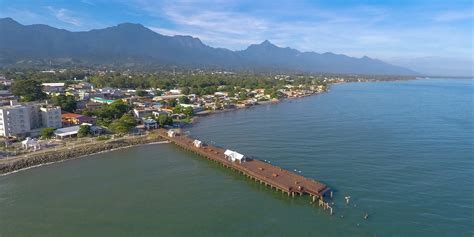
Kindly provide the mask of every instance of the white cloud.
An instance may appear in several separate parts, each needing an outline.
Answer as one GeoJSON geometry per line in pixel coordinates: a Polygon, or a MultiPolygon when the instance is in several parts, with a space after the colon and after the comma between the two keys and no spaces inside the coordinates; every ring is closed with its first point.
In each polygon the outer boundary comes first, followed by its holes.
{"type": "Polygon", "coordinates": [[[51,6],[47,6],[47,9],[51,11],[51,12],[58,20],[66,23],[71,24],[75,26],[82,26],[82,22],[79,19],[72,16],[71,17],[72,12],[64,8],[56,8],[51,6]]]}

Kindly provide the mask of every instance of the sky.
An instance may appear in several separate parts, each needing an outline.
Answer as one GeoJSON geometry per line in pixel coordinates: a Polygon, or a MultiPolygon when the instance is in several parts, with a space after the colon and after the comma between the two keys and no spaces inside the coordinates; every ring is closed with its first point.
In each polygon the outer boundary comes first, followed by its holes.
{"type": "Polygon", "coordinates": [[[0,17],[11,17],[22,24],[45,24],[73,31],[83,31],[108,27],[125,22],[139,23],[159,33],[167,35],[189,35],[200,38],[204,43],[214,47],[221,47],[239,51],[253,44],[268,40],[279,46],[295,48],[301,51],[330,52],[357,57],[367,56],[380,59],[393,64],[404,66],[419,72],[434,75],[473,76],[473,31],[474,12],[472,0],[464,1],[449,0],[441,1],[436,0],[362,1],[342,0],[324,1],[294,0],[290,1],[276,0],[271,1],[233,0],[179,0],[173,1],[159,0],[0,0],[0,17]]]}

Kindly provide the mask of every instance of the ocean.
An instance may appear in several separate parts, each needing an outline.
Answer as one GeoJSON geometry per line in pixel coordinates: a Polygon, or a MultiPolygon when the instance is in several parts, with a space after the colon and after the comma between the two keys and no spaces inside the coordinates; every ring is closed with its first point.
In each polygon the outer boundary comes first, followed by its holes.
{"type": "Polygon", "coordinates": [[[148,145],[110,152],[36,168],[0,177],[0,236],[404,236],[473,236],[474,229],[474,79],[424,79],[407,81],[335,84],[328,93],[202,117],[193,126],[186,129],[188,134],[209,143],[234,150],[252,157],[264,160],[323,182],[334,190],[334,216],[312,204],[307,196],[292,198],[266,187],[171,144],[148,145]],[[344,203],[344,196],[351,196],[349,204],[344,203]]]}

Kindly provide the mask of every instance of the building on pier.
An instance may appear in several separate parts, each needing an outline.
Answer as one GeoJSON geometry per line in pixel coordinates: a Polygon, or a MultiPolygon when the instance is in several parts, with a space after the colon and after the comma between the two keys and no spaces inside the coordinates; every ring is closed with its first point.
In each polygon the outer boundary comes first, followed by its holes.
{"type": "Polygon", "coordinates": [[[227,149],[224,153],[225,157],[229,160],[233,162],[238,161],[239,161],[239,163],[245,162],[246,159],[244,155],[234,151],[230,150],[227,149]]]}
{"type": "Polygon", "coordinates": [[[175,137],[176,136],[176,132],[172,130],[169,130],[167,133],[168,137],[175,137]]]}
{"type": "Polygon", "coordinates": [[[194,140],[193,143],[194,146],[198,148],[201,148],[203,145],[202,141],[198,140],[194,140]]]}

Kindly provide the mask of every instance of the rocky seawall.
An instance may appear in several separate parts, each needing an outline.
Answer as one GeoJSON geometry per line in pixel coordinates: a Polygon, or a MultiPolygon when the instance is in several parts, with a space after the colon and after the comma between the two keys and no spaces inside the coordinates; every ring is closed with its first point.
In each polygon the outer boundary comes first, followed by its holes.
{"type": "Polygon", "coordinates": [[[132,137],[100,142],[96,142],[91,144],[85,144],[81,146],[70,147],[59,150],[40,151],[40,152],[24,155],[6,160],[0,160],[0,175],[44,164],[57,162],[70,159],[102,152],[122,148],[145,144],[162,141],[164,140],[158,136],[145,136],[141,137],[132,137]]]}

